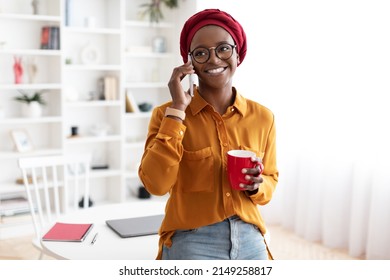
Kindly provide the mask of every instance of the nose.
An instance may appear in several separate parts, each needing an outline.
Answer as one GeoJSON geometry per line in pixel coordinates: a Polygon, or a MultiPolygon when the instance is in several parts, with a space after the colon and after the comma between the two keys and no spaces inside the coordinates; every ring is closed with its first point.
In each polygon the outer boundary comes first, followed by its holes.
{"type": "Polygon", "coordinates": [[[215,62],[216,61],[220,60],[220,59],[216,54],[216,47],[211,47],[213,48],[209,48],[209,61],[215,62]]]}

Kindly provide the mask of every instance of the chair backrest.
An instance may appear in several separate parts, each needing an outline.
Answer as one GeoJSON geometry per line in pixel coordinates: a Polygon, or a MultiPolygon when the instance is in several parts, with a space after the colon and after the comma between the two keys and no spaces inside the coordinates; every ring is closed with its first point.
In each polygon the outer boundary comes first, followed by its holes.
{"type": "Polygon", "coordinates": [[[22,172],[23,180],[27,196],[36,236],[40,238],[43,230],[47,229],[48,225],[53,223],[59,216],[71,210],[75,210],[79,209],[79,200],[83,197],[82,205],[84,209],[89,206],[89,181],[90,165],[91,155],[63,155],[32,157],[22,157],[17,161],[22,172]]]}

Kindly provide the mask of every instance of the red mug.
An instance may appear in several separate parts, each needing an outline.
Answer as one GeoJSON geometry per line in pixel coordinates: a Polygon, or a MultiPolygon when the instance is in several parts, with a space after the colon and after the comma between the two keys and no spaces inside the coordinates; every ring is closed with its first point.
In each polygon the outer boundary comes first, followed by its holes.
{"type": "Polygon", "coordinates": [[[259,164],[259,162],[252,162],[252,158],[257,156],[254,152],[246,150],[231,150],[227,152],[227,169],[229,181],[231,185],[232,189],[239,190],[245,190],[239,186],[242,184],[248,185],[254,183],[245,179],[246,174],[242,173],[242,168],[255,168],[259,165],[262,173],[262,164],[259,164]]]}

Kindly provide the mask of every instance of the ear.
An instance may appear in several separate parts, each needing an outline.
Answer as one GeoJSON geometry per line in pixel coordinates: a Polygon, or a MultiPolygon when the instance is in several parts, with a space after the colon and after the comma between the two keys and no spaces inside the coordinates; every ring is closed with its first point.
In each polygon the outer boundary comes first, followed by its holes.
{"type": "Polygon", "coordinates": [[[240,64],[240,58],[238,54],[237,55],[237,64],[240,64]]]}

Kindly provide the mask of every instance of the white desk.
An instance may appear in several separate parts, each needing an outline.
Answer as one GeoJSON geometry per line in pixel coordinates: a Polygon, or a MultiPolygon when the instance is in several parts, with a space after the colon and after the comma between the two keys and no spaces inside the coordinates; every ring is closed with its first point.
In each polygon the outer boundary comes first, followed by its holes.
{"type": "Polygon", "coordinates": [[[96,260],[100,259],[109,260],[152,260],[156,258],[158,250],[158,235],[153,235],[131,238],[122,238],[106,225],[105,221],[108,219],[115,219],[144,216],[159,214],[164,214],[165,205],[166,201],[151,201],[137,201],[125,203],[112,204],[101,206],[97,206],[75,212],[62,217],[58,222],[83,223],[94,223],[94,227],[83,242],[63,242],[41,241],[42,246],[45,250],[45,253],[59,259],[84,260],[96,260]],[[95,244],[90,244],[93,238],[97,232],[99,233],[95,244]]]}

